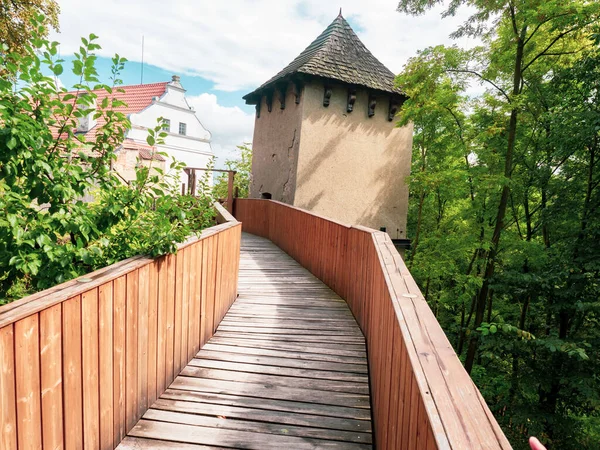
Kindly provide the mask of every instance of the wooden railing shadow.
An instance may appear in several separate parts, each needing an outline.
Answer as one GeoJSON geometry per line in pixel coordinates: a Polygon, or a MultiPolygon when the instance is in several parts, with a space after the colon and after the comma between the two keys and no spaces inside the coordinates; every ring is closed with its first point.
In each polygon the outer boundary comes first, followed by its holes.
{"type": "Polygon", "coordinates": [[[218,224],[180,245],[177,253],[154,259],[142,256],[134,257],[68,282],[0,307],[0,449],[23,449],[88,448],[111,449],[117,446],[127,433],[212,335],[236,297],[241,235],[241,226],[221,205],[216,205],[218,224]]]}
{"type": "Polygon", "coordinates": [[[477,388],[467,374],[388,235],[368,228],[348,226],[306,211],[273,200],[235,199],[234,215],[242,224],[244,231],[270,239],[347,301],[366,339],[368,353],[375,440],[378,449],[507,449],[511,447],[477,388]]]}

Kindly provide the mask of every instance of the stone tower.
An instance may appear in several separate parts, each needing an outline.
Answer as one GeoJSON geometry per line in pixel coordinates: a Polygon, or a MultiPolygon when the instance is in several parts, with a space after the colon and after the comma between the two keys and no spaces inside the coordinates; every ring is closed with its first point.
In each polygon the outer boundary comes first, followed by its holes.
{"type": "Polygon", "coordinates": [[[244,96],[246,103],[257,105],[253,143],[252,180],[250,198],[270,198],[309,210],[351,225],[361,225],[387,231],[392,239],[405,239],[408,198],[406,179],[410,172],[412,137],[412,127],[397,128],[395,115],[406,97],[394,84],[394,74],[375,58],[363,44],[341,14],[289,65],[254,91],[244,96]]]}

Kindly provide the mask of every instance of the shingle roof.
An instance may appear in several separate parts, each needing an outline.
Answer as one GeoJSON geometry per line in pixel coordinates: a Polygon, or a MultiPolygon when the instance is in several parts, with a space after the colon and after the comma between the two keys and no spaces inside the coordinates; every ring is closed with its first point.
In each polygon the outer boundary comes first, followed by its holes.
{"type": "Polygon", "coordinates": [[[373,89],[398,94],[403,94],[401,90],[394,86],[395,75],[378,60],[372,54],[364,45],[341,14],[293,61],[276,75],[254,91],[243,97],[248,103],[255,103],[263,90],[276,82],[295,74],[304,74],[336,80],[350,84],[362,86],[373,89]]]}

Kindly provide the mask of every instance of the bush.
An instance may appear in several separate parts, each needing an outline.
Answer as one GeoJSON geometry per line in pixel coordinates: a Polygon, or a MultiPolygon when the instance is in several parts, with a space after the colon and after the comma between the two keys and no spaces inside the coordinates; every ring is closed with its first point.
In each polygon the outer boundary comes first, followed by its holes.
{"type": "MultiPolygon", "coordinates": [[[[57,88],[54,78],[63,72],[63,61],[57,58],[58,43],[45,40],[44,17],[39,16],[32,21],[34,33],[22,52],[9,54],[5,45],[0,51],[0,152],[0,302],[5,303],[33,291],[43,289],[136,254],[158,255],[175,251],[179,242],[213,223],[212,199],[208,196],[196,198],[178,195],[178,176],[181,164],[173,160],[167,173],[152,167],[138,167],[135,181],[126,186],[109,168],[130,124],[128,119],[116,109],[124,104],[118,99],[121,72],[126,60],[115,54],[109,85],[100,83],[96,69],[94,51],[100,49],[95,34],[82,39],[82,44],[73,61],[72,70],[81,80],[75,87],[77,94],[69,94],[65,88],[57,88]],[[76,134],[77,119],[92,112],[98,122],[99,129],[93,142],[86,142],[76,134]],[[106,90],[110,95],[95,107],[95,89],[106,90]],[[82,199],[92,194],[95,202],[87,203],[82,199]]],[[[155,129],[149,130],[147,142],[152,146],[163,141],[160,120],[155,129]]]]}

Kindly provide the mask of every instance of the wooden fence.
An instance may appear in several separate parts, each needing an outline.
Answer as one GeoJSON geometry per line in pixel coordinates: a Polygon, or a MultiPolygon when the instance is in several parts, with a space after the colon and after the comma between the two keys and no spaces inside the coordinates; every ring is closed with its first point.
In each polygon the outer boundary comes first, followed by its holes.
{"type": "Polygon", "coordinates": [[[181,245],[177,253],[158,258],[134,257],[0,308],[0,449],[113,449],[210,337],[236,297],[240,247],[241,225],[218,205],[218,218],[226,222],[204,231],[200,237],[191,239],[181,245]]]}
{"type": "Polygon", "coordinates": [[[375,440],[378,449],[506,449],[511,447],[484,400],[466,372],[387,234],[363,227],[351,227],[281,203],[269,200],[236,199],[234,211],[236,218],[242,222],[244,231],[268,238],[314,274],[346,300],[365,336],[367,344],[374,424],[375,440]]]}

